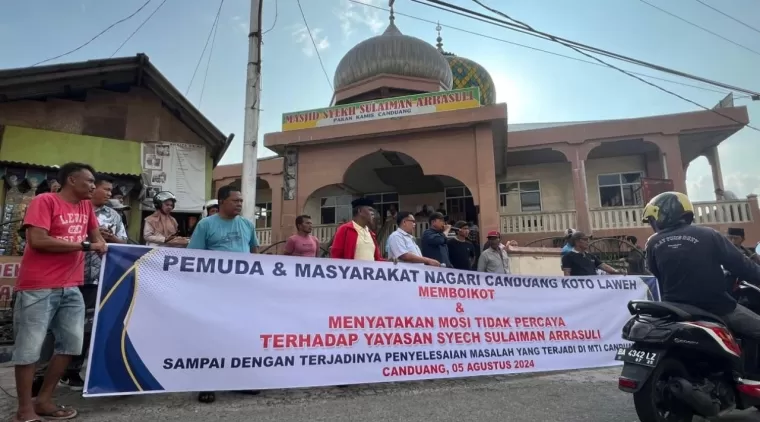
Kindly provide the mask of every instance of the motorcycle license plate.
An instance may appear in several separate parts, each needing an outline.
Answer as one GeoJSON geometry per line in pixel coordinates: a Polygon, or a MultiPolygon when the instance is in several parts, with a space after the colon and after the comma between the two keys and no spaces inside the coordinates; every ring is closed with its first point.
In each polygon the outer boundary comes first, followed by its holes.
{"type": "Polygon", "coordinates": [[[639,350],[632,348],[622,348],[617,350],[615,360],[651,367],[656,367],[662,353],[658,352],[639,350]]]}

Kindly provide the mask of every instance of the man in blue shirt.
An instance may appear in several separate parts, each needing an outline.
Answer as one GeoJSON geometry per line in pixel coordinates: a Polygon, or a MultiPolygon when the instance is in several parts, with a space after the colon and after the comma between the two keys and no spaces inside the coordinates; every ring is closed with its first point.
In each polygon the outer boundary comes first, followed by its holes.
{"type": "Polygon", "coordinates": [[[243,199],[240,191],[230,186],[224,186],[218,190],[219,209],[218,213],[200,220],[192,235],[188,248],[220,251],[254,253],[258,252],[258,242],[253,223],[240,216],[242,209],[243,199]]]}
{"type": "MultiPolygon", "coordinates": [[[[218,213],[201,219],[196,226],[188,245],[188,249],[197,249],[245,253],[257,253],[259,246],[253,223],[241,216],[243,201],[241,192],[235,187],[227,185],[220,188],[217,195],[219,208],[218,213]]],[[[215,402],[215,392],[199,392],[198,401],[205,403],[215,402]]],[[[258,394],[260,391],[243,391],[252,394],[258,394]]]]}

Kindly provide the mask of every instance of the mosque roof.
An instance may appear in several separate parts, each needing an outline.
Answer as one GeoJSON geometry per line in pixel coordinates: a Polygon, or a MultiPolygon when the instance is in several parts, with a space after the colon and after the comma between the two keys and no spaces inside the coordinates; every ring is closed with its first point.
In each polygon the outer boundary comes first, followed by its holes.
{"type": "Polygon", "coordinates": [[[480,88],[481,105],[490,105],[495,104],[496,96],[495,84],[487,69],[475,61],[465,58],[443,50],[442,38],[440,32],[442,28],[440,24],[435,28],[438,32],[437,43],[437,49],[446,59],[452,71],[453,80],[452,85],[452,89],[461,89],[473,87],[480,88]]]}
{"type": "Polygon", "coordinates": [[[336,90],[381,74],[387,74],[436,80],[446,89],[452,89],[453,75],[447,60],[433,46],[418,38],[405,35],[397,28],[391,15],[390,24],[382,34],[365,40],[355,46],[342,58],[337,67],[334,78],[334,89],[336,90]]]}

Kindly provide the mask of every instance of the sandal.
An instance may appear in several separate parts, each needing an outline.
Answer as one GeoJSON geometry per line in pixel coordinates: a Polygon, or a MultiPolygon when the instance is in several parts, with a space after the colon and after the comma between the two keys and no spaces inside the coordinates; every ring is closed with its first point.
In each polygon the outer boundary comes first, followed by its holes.
{"type": "Polygon", "coordinates": [[[199,393],[198,394],[198,401],[202,403],[212,403],[216,400],[215,392],[201,392],[199,393]]]}
{"type": "Polygon", "coordinates": [[[46,420],[58,421],[59,420],[69,420],[74,418],[78,415],[78,411],[70,407],[64,406],[57,406],[55,410],[51,412],[45,412],[37,411],[37,414],[42,417],[46,420]]]}

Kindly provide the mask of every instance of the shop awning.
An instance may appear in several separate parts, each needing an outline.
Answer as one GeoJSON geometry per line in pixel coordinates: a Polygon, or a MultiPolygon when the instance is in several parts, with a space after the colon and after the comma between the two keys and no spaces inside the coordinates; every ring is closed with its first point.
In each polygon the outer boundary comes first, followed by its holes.
{"type": "Polygon", "coordinates": [[[137,142],[104,138],[11,126],[5,126],[0,143],[0,161],[24,164],[43,167],[59,166],[68,162],[79,162],[92,165],[97,171],[114,175],[122,175],[139,176],[141,172],[140,158],[141,150],[141,144],[137,142]]]}

